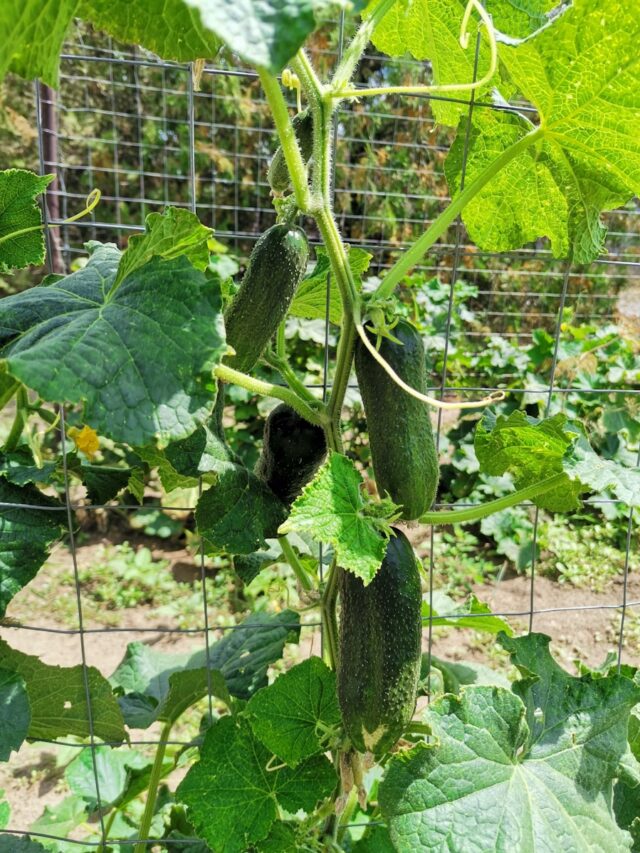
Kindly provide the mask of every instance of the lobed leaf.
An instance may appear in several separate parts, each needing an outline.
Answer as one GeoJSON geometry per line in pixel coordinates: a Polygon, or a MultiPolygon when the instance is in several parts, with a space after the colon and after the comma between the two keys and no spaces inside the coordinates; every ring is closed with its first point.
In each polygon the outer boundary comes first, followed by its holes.
{"type": "MultiPolygon", "coordinates": [[[[0,170],[0,273],[44,263],[45,255],[45,246],[44,231],[41,227],[42,217],[40,206],[35,201],[36,196],[44,192],[46,188],[54,179],[55,175],[39,176],[30,171],[19,169],[0,170]]],[[[0,79],[2,76],[2,55],[0,51],[0,79]]],[[[2,27],[2,13],[0,9],[0,34],[2,27]]]]}

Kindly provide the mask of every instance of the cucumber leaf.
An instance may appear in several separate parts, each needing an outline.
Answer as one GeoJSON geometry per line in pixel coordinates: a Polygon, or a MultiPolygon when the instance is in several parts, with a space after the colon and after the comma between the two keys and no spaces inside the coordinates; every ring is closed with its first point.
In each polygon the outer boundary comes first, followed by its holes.
{"type": "MultiPolygon", "coordinates": [[[[138,728],[146,728],[158,719],[164,721],[177,719],[183,711],[207,694],[208,688],[206,649],[191,654],[173,655],[159,652],[139,641],[128,644],[125,656],[110,680],[117,694],[127,725],[138,728]]],[[[230,696],[247,699],[257,690],[267,685],[267,668],[281,658],[286,643],[297,641],[300,628],[298,616],[292,611],[286,610],[276,614],[257,613],[250,616],[237,626],[229,628],[222,639],[209,648],[212,694],[228,703],[230,696]]]]}
{"type": "Polygon", "coordinates": [[[380,566],[385,554],[388,539],[391,534],[389,521],[396,517],[397,507],[389,500],[373,502],[367,499],[362,489],[362,478],[351,460],[335,452],[330,452],[327,462],[321,467],[313,479],[293,503],[290,516],[279,528],[280,533],[296,532],[302,534],[308,533],[314,540],[331,544],[335,549],[338,565],[360,577],[366,586],[372,581],[380,566]]]}
{"type": "Polygon", "coordinates": [[[72,793],[83,800],[90,813],[99,807],[106,809],[122,801],[123,796],[129,787],[132,774],[149,769],[153,760],[133,750],[116,750],[106,746],[98,745],[92,750],[82,750],[78,756],[66,766],[64,777],[72,793]],[[98,786],[96,787],[96,774],[98,778],[98,786]]]}
{"type": "MultiPolygon", "coordinates": [[[[606,231],[599,214],[623,205],[640,192],[640,138],[637,132],[637,116],[640,105],[640,55],[637,50],[640,22],[635,9],[620,0],[576,0],[550,25],[518,45],[500,44],[500,58],[519,93],[539,110],[540,141],[517,156],[466,206],[462,216],[472,239],[482,248],[492,251],[517,248],[535,232],[550,237],[553,255],[571,257],[575,263],[588,263],[602,252],[606,231]],[[530,193],[538,193],[538,213],[534,213],[530,193]],[[500,206],[497,198],[510,201],[500,206]],[[548,191],[552,181],[556,188],[548,191]]],[[[466,175],[468,184],[532,125],[504,114],[477,109],[473,119],[476,129],[471,137],[466,175]],[[485,132],[491,143],[485,148],[485,132]]],[[[452,190],[458,193],[466,126],[461,124],[457,139],[449,155],[447,174],[452,190]]]]}
{"type": "Polygon", "coordinates": [[[115,288],[129,275],[154,257],[160,257],[166,260],[185,255],[196,269],[206,270],[209,260],[209,253],[207,243],[213,232],[202,224],[196,215],[189,211],[181,208],[169,207],[161,213],[150,213],[145,220],[145,233],[131,236],[126,249],[121,256],[113,286],[115,288]]]}
{"type": "MultiPolygon", "coordinates": [[[[289,311],[290,315],[306,319],[325,319],[327,311],[327,278],[330,273],[330,263],[328,254],[322,246],[315,249],[317,260],[316,265],[312,272],[303,279],[299,286],[289,311]]],[[[357,247],[348,247],[348,262],[354,277],[357,286],[361,286],[361,278],[367,270],[373,256],[369,252],[357,247]]],[[[342,302],[339,288],[335,276],[331,275],[330,283],[329,314],[330,321],[336,325],[341,325],[342,319],[342,302]]]]}
{"type": "Polygon", "coordinates": [[[143,445],[155,437],[162,442],[186,437],[210,415],[217,390],[210,373],[225,352],[220,296],[217,287],[183,257],[165,261],[155,257],[134,271],[111,292],[121,253],[113,246],[97,244],[86,266],[60,281],[5,298],[0,303],[0,341],[9,372],[50,402],[85,404],[84,421],[102,435],[134,445],[143,445]]]}
{"type": "Polygon", "coordinates": [[[27,79],[37,78],[54,87],[58,84],[59,59],[64,39],[78,4],[78,0],[4,0],[0,5],[0,81],[9,70],[27,79]]]}
{"type": "Polygon", "coordinates": [[[602,459],[593,451],[585,437],[561,413],[539,421],[517,410],[506,416],[496,416],[488,411],[476,427],[474,447],[482,472],[494,476],[499,476],[508,472],[513,475],[517,488],[523,488],[562,472],[566,473],[566,479],[550,491],[533,498],[534,504],[552,511],[566,511],[580,506],[579,494],[586,491],[610,492],[619,500],[631,507],[640,506],[640,469],[626,467],[612,460],[602,459]]]}
{"type": "MultiPolygon", "coordinates": [[[[38,657],[25,654],[10,647],[5,641],[0,639],[0,667],[21,676],[26,686],[31,713],[28,735],[30,739],[54,739],[71,735],[82,738],[90,736],[84,669],[82,665],[67,667],[54,666],[43,663],[38,657]]],[[[125,741],[122,715],[108,682],[95,667],[88,667],[86,672],[91,700],[91,711],[93,719],[93,734],[100,739],[111,742],[125,741]]]]}
{"type": "Polygon", "coordinates": [[[8,761],[13,750],[17,751],[27,737],[31,716],[28,696],[24,679],[18,673],[4,669],[0,669],[0,761],[8,761]]]}
{"type": "Polygon", "coordinates": [[[14,451],[4,454],[0,452],[0,476],[4,477],[8,482],[18,486],[22,486],[32,483],[49,483],[57,468],[57,462],[46,462],[39,466],[30,451],[25,447],[20,447],[14,451]]]}
{"type": "Polygon", "coordinates": [[[217,53],[221,44],[218,38],[202,24],[199,13],[182,0],[145,0],[142,5],[125,0],[80,0],[77,16],[92,23],[96,28],[104,30],[122,42],[140,45],[165,59],[180,62],[186,62],[201,58],[212,59],[217,53]]]}
{"type": "Polygon", "coordinates": [[[25,835],[7,834],[0,835],[0,853],[46,853],[46,848],[36,841],[25,835]]]}
{"type": "Polygon", "coordinates": [[[46,188],[54,179],[55,175],[50,174],[41,177],[29,171],[20,169],[0,170],[0,273],[44,263],[45,255],[45,244],[44,231],[41,227],[42,217],[40,206],[35,202],[35,197],[44,192],[46,188]],[[21,233],[24,229],[35,229],[21,233]]]}
{"type": "Polygon", "coordinates": [[[2,544],[0,550],[0,616],[4,616],[9,603],[17,593],[33,579],[49,555],[50,546],[62,536],[64,529],[64,513],[51,510],[61,505],[31,485],[17,486],[7,482],[5,478],[0,476],[0,502],[13,504],[17,506],[0,508],[0,522],[2,526],[2,544]]]}
{"type": "MultiPolygon", "coordinates": [[[[30,828],[33,832],[53,837],[56,841],[55,853],[67,853],[71,845],[67,846],[64,842],[58,840],[66,837],[77,827],[88,819],[88,811],[85,803],[82,798],[72,794],[54,805],[45,805],[43,813],[38,819],[31,824],[30,828]]],[[[47,846],[51,845],[52,839],[48,838],[44,841],[47,846]]]]}
{"type": "Polygon", "coordinates": [[[332,763],[324,756],[313,757],[294,768],[273,766],[272,755],[254,736],[247,721],[226,716],[218,720],[207,732],[201,749],[199,762],[192,767],[176,790],[176,799],[188,806],[190,819],[198,835],[208,843],[214,853],[244,853],[247,847],[266,838],[278,816],[279,807],[294,815],[299,809],[311,812],[318,801],[329,795],[335,786],[337,779],[332,763]]]}
{"type": "MultiPolygon", "coordinates": [[[[342,7],[353,8],[354,4],[339,0],[297,0],[293,3],[288,0],[263,0],[257,3],[252,0],[185,0],[187,5],[200,13],[201,22],[212,32],[216,34],[233,52],[250,65],[264,68],[276,74],[282,70],[318,25],[319,17],[342,7]]],[[[364,4],[356,3],[358,8],[364,4]]]]}
{"type": "Polygon", "coordinates": [[[337,731],[341,724],[341,720],[336,691],[336,676],[319,657],[312,657],[277,678],[273,684],[258,691],[250,700],[245,710],[255,736],[271,751],[290,766],[295,767],[303,760],[326,751],[328,747],[328,737],[331,730],[337,731]]]}
{"type": "Polygon", "coordinates": [[[216,553],[223,551],[233,554],[249,554],[266,545],[266,539],[275,537],[279,525],[286,519],[286,508],[262,480],[243,466],[231,464],[218,476],[216,483],[202,494],[198,501],[195,514],[198,530],[203,539],[206,551],[216,553]]]}
{"type": "Polygon", "coordinates": [[[510,636],[513,632],[507,621],[502,618],[493,614],[489,606],[471,593],[464,604],[458,605],[447,595],[441,591],[436,591],[433,595],[432,601],[433,607],[429,606],[428,596],[422,603],[422,612],[423,621],[429,622],[434,626],[448,626],[462,628],[470,628],[496,635],[503,631],[510,636]]]}
{"type": "Polygon", "coordinates": [[[439,850],[443,837],[466,838],[480,849],[507,850],[519,838],[519,849],[528,850],[580,847],[603,851],[629,848],[629,836],[617,828],[611,810],[611,790],[621,762],[628,750],[627,727],[629,712],[640,697],[640,687],[621,675],[571,677],[553,659],[548,651],[549,637],[534,634],[516,639],[501,635],[500,641],[524,677],[513,686],[513,694],[499,687],[468,687],[459,698],[445,696],[428,708],[424,718],[432,727],[438,746],[420,745],[393,761],[380,793],[381,807],[391,826],[391,836],[398,849],[408,849],[409,838],[426,850],[439,850]]]}

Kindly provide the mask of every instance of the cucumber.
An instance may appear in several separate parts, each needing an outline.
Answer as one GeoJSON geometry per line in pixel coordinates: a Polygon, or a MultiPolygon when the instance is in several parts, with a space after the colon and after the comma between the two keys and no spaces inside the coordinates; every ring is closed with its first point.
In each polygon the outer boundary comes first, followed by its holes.
{"type": "Polygon", "coordinates": [[[395,535],[389,541],[385,557],[373,581],[366,588],[361,580],[350,572],[342,571],[340,581],[340,602],[339,663],[337,681],[338,695],[344,726],[353,746],[360,752],[370,751],[379,756],[390,750],[398,740],[414,713],[421,665],[421,588],[419,568],[411,544],[401,531],[394,528],[395,535]]]}
{"type": "Polygon", "coordinates": [[[310,481],[324,460],[327,452],[327,446],[324,431],[321,427],[311,424],[284,402],[271,411],[265,423],[263,449],[254,470],[257,476],[264,481],[286,506],[290,506],[306,484],[310,481]]]}
{"type": "MultiPolygon", "coordinates": [[[[427,406],[401,389],[371,355],[363,343],[358,339],[355,352],[355,368],[367,419],[372,466],[380,496],[388,494],[394,502],[402,507],[402,518],[406,520],[417,519],[430,508],[437,492],[439,469],[431,422],[427,406]]],[[[419,332],[408,321],[400,320],[391,332],[401,343],[384,338],[378,350],[394,370],[404,381],[419,391],[425,393],[427,383],[424,346],[419,332]]]]}
{"type": "MultiPolygon", "coordinates": [[[[309,109],[305,109],[293,118],[292,123],[300,149],[303,161],[307,163],[311,158],[313,151],[313,118],[309,109]]],[[[269,184],[274,191],[280,193],[284,192],[290,187],[290,176],[282,148],[278,146],[270,164],[267,175],[269,184]]]]}
{"type": "Polygon", "coordinates": [[[267,230],[255,244],[239,289],[225,313],[226,339],[235,351],[235,356],[227,357],[226,362],[229,366],[244,372],[250,372],[286,315],[296,290],[305,272],[309,253],[307,238],[302,229],[279,223],[267,230]]]}

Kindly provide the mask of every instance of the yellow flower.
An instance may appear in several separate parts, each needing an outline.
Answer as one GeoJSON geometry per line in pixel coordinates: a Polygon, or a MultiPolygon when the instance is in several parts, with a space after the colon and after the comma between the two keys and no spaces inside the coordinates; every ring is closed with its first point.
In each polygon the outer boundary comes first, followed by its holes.
{"type": "Polygon", "coordinates": [[[95,430],[85,424],[81,430],[74,426],[67,431],[68,436],[72,439],[77,449],[85,454],[89,461],[93,460],[99,448],[99,437],[95,430]]]}

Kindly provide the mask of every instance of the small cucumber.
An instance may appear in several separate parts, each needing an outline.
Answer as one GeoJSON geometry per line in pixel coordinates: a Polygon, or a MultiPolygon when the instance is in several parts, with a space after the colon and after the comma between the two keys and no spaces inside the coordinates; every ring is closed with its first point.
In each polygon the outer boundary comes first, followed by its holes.
{"type": "MultiPolygon", "coordinates": [[[[309,109],[305,109],[293,118],[292,123],[304,162],[307,163],[313,154],[313,118],[309,109]]],[[[290,187],[290,175],[286,163],[282,147],[278,146],[270,164],[267,175],[269,184],[274,191],[280,193],[284,192],[290,187]]]]}
{"type": "Polygon", "coordinates": [[[322,428],[308,422],[287,404],[282,403],[270,412],[265,423],[263,449],[254,470],[257,476],[264,481],[286,506],[290,506],[306,484],[311,480],[325,458],[327,450],[326,438],[322,428]]]}
{"type": "MultiPolygon", "coordinates": [[[[357,340],[355,355],[355,368],[367,419],[372,465],[379,493],[383,498],[386,492],[396,504],[402,506],[402,518],[406,520],[417,519],[430,508],[437,492],[439,469],[431,422],[427,406],[401,389],[371,355],[362,342],[357,340]]],[[[402,318],[391,331],[400,343],[383,338],[378,351],[395,371],[407,384],[424,393],[427,383],[424,346],[418,330],[402,318]]]]}
{"type": "Polygon", "coordinates": [[[227,365],[243,372],[250,372],[255,365],[269,341],[286,315],[299,283],[305,273],[309,251],[307,238],[300,228],[278,223],[264,233],[255,244],[239,289],[225,313],[226,338],[237,354],[226,358],[227,365]]]}
{"type": "Polygon", "coordinates": [[[350,572],[343,571],[340,580],[340,626],[339,643],[340,657],[337,681],[339,702],[345,729],[354,747],[360,752],[371,751],[378,757],[393,747],[414,714],[421,666],[421,585],[418,564],[410,543],[401,531],[394,528],[395,535],[389,541],[385,557],[373,581],[366,588],[361,580],[350,572]]]}

